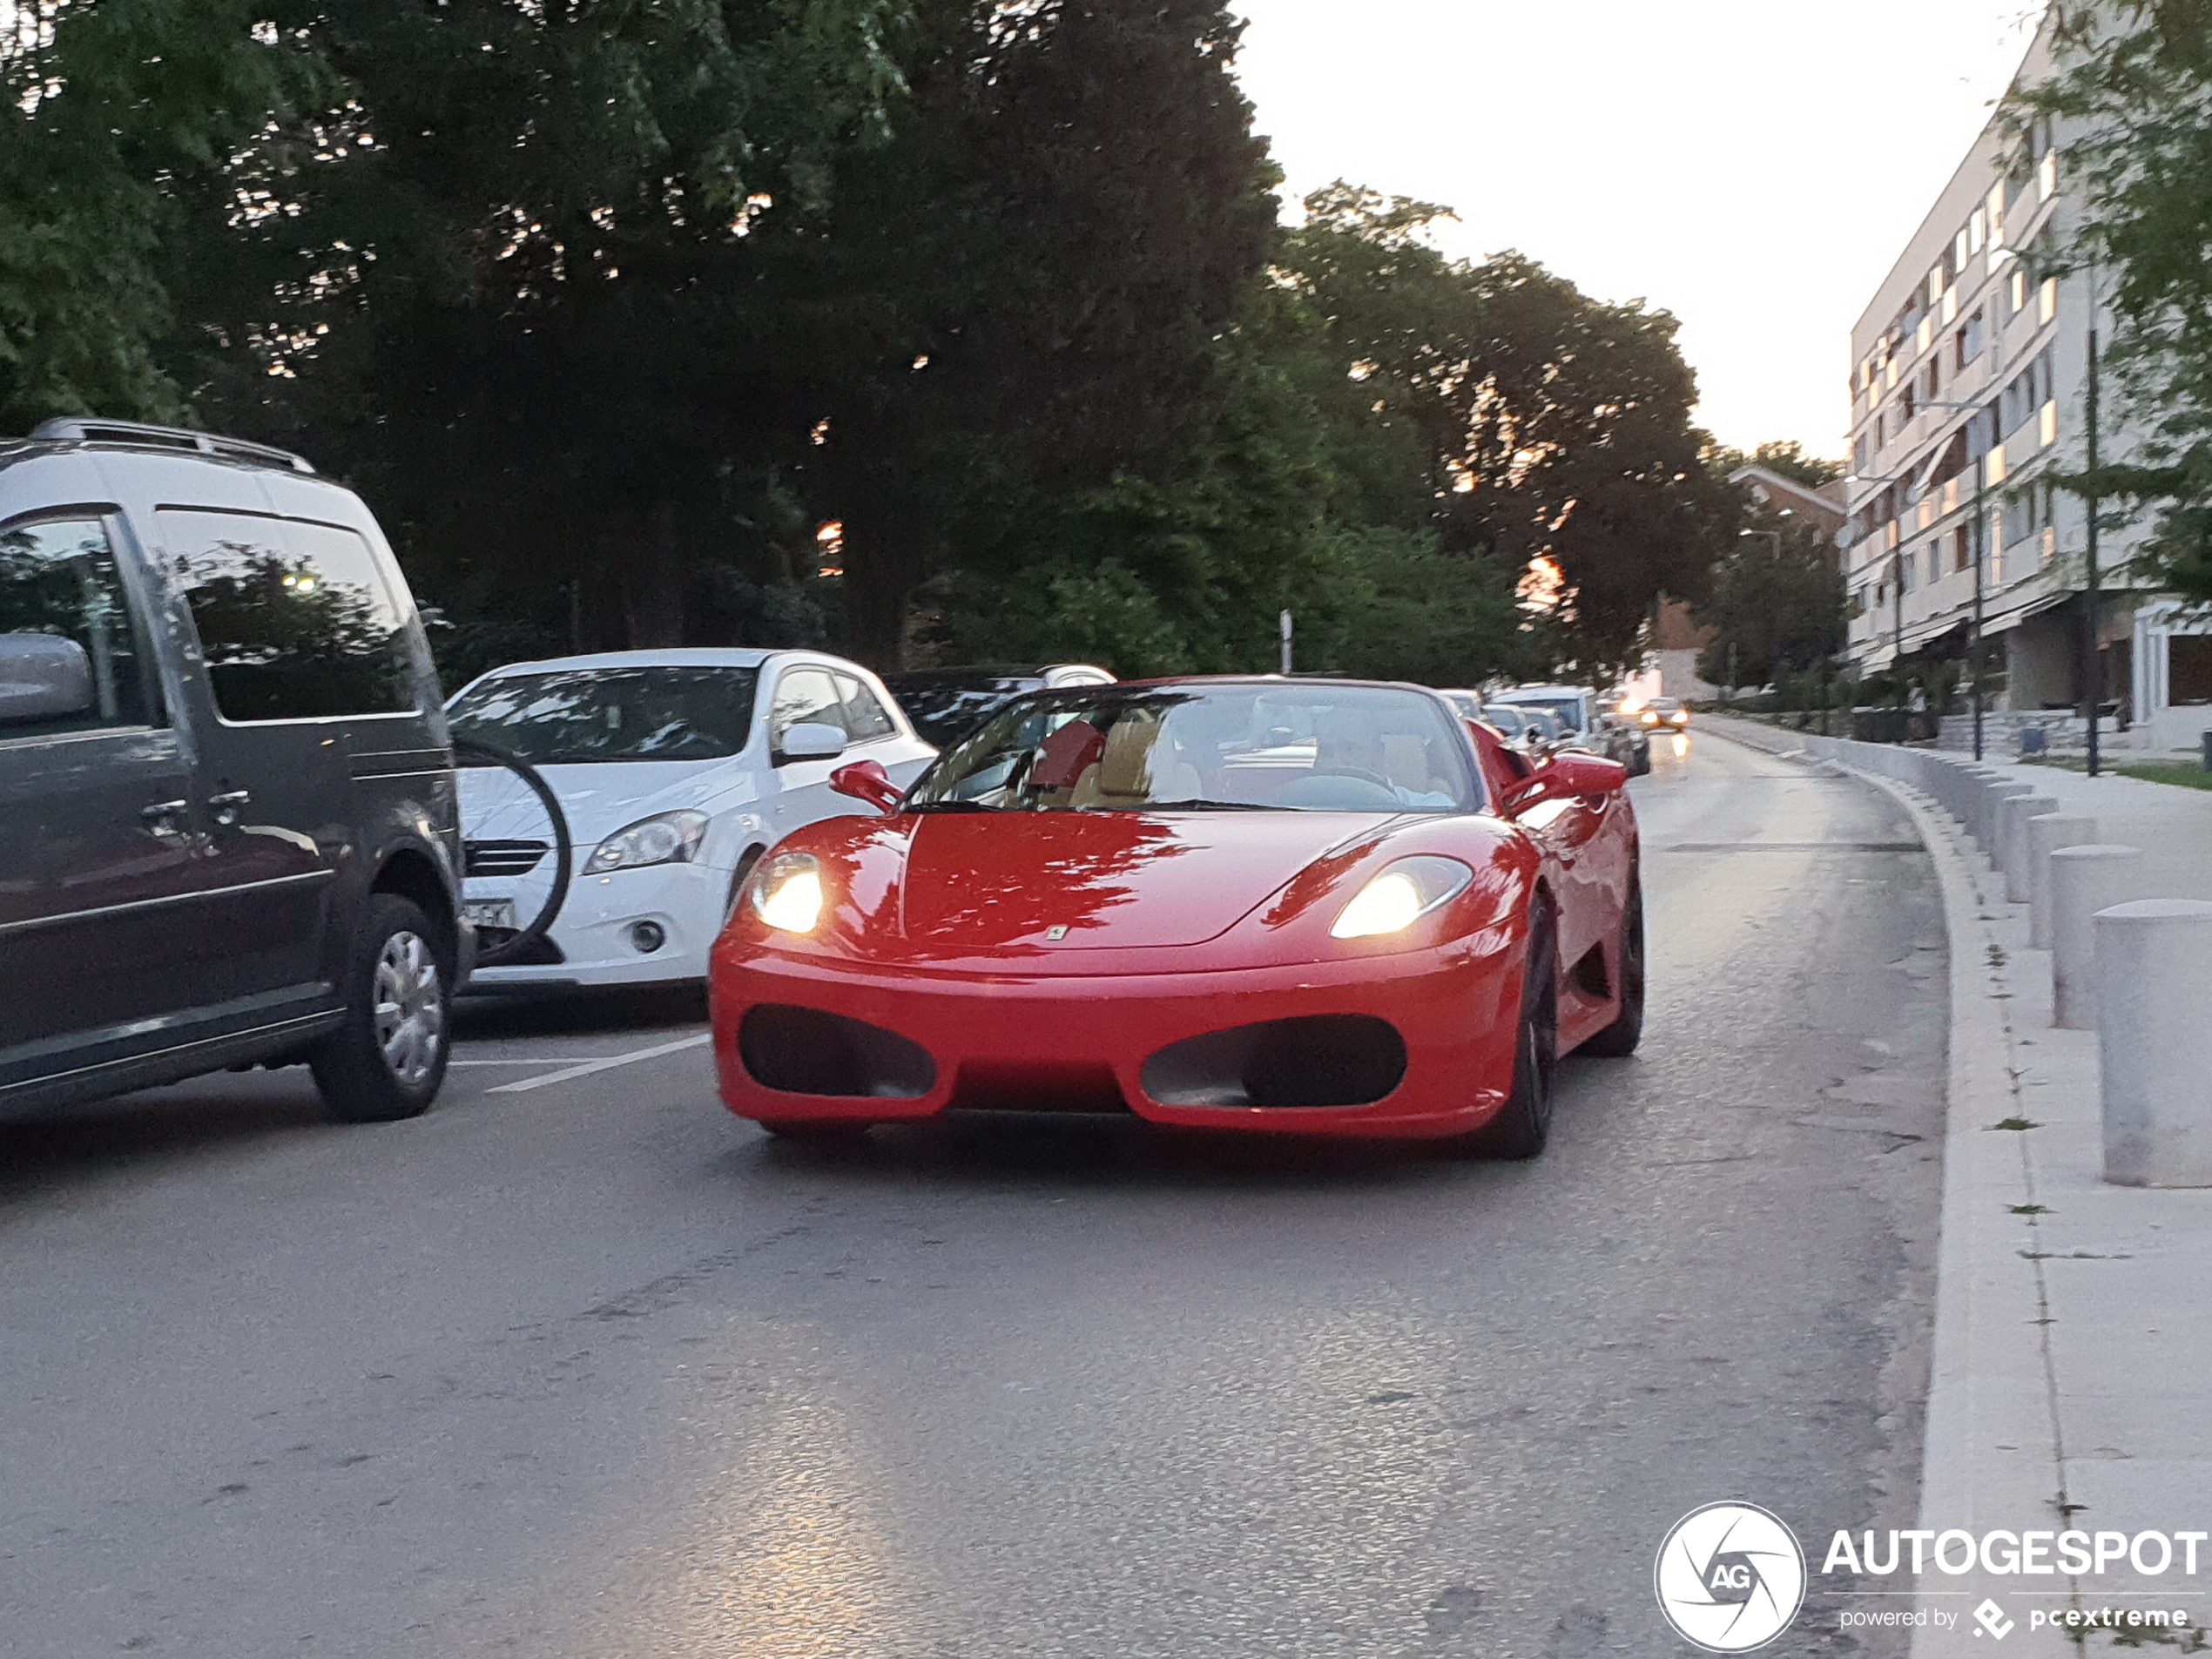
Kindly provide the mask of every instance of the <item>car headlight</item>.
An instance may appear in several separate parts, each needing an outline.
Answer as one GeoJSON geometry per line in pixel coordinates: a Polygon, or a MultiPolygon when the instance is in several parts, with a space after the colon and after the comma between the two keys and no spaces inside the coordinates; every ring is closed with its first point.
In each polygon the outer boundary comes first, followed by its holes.
{"type": "Polygon", "coordinates": [[[687,810],[660,814],[635,822],[602,840],[584,865],[584,873],[590,875],[694,860],[711,821],[705,813],[687,810]]]}
{"type": "Polygon", "coordinates": [[[769,927],[797,934],[810,934],[819,922],[826,899],[819,860],[805,853],[780,853],[767,857],[752,877],[749,897],[755,913],[769,927]]]}
{"type": "Polygon", "coordinates": [[[1343,909],[1330,930],[1333,937],[1345,939],[1382,936],[1398,933],[1459,894],[1474,879],[1473,868],[1455,860],[1438,856],[1419,855],[1397,860],[1369,880],[1343,909]]]}

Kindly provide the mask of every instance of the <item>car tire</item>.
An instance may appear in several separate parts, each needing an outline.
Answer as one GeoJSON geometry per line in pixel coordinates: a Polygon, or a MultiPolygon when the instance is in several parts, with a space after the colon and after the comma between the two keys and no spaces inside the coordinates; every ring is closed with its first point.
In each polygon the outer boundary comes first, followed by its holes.
{"type": "Polygon", "coordinates": [[[1552,1118],[1558,1052],[1558,983],[1556,933],[1548,903],[1540,899],[1532,904],[1528,926],[1529,944],[1523,980],[1521,1003],[1515,1030],[1515,1057],[1511,1092],[1505,1105],[1489,1123],[1465,1138],[1462,1149],[1472,1157],[1503,1160],[1527,1160],[1539,1156],[1546,1148],[1552,1118]]]}
{"type": "Polygon", "coordinates": [[[449,935],[441,933],[418,905],[395,894],[374,894],[368,901],[345,972],[344,1024],[317,1042],[308,1056],[313,1076],[332,1116],[345,1123],[390,1122],[417,1116],[429,1107],[442,1082],[449,1051],[455,961],[449,935]]]}
{"type": "Polygon", "coordinates": [[[1637,1050],[1643,1028],[1647,979],[1646,937],[1640,876],[1633,873],[1623,915],[1618,967],[1622,988],[1617,1018],[1586,1042],[1580,1052],[1597,1057],[1627,1057],[1637,1050]]]}

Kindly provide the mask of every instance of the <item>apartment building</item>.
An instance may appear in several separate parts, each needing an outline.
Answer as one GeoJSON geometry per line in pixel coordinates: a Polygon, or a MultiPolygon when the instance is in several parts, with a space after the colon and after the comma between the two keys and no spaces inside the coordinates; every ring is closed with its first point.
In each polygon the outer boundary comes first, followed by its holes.
{"type": "MultiPolygon", "coordinates": [[[[2099,556],[2101,596],[2094,666],[2085,640],[2087,516],[2081,501],[2052,487],[2052,473],[2081,466],[2088,435],[2088,355],[2094,275],[2039,276],[2037,253],[2054,242],[2068,211],[2063,130],[2020,145],[1993,118],[1853,329],[1848,518],[1838,537],[1850,598],[1849,657],[1861,674],[1964,664],[1979,614],[1989,706],[2001,711],[2080,709],[2088,685],[2153,747],[2189,744],[2211,709],[2186,710],[2191,697],[2212,701],[2212,654],[2199,666],[2194,624],[2172,604],[2156,604],[2126,571],[2144,530],[2105,518],[2099,556]]],[[[2130,438],[2107,399],[2097,435],[2103,461],[2124,459],[2130,438]]],[[[2020,71],[2028,80],[2049,72],[2048,24],[2020,71]]]]}

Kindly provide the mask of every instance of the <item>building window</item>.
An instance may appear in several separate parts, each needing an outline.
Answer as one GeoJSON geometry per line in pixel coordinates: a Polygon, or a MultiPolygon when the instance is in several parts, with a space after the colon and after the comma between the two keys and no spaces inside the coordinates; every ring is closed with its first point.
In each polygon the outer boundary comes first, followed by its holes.
{"type": "Polygon", "coordinates": [[[2212,636],[2168,635],[2169,706],[2199,706],[2212,705],[2212,636]]]}
{"type": "Polygon", "coordinates": [[[2040,444],[2046,448],[2057,442],[2058,428],[2058,407],[2054,400],[2042,405],[2040,416],[2039,436],[2040,444]]]}
{"type": "Polygon", "coordinates": [[[2010,274],[2008,285],[2009,316],[2016,317],[2027,308],[2027,276],[2025,269],[2016,266],[2010,274]]]}
{"type": "Polygon", "coordinates": [[[2055,319],[2058,300],[2058,280],[2054,277],[2046,279],[2041,286],[2039,299],[2039,323],[2047,324],[2055,319]]]}
{"type": "Polygon", "coordinates": [[[1969,570],[1973,562],[1971,529],[1966,526],[1960,526],[1953,531],[1954,550],[1954,571],[1964,571],[1969,570]]]}
{"type": "Polygon", "coordinates": [[[2058,157],[2055,149],[2048,149],[2043,154],[2038,170],[2038,181],[2040,198],[2047,201],[2055,196],[2058,185],[2058,157]]]}

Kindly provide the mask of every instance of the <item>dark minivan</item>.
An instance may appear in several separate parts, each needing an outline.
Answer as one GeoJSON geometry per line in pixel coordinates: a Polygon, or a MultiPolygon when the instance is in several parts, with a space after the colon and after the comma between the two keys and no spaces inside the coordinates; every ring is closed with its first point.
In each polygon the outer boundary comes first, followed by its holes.
{"type": "Polygon", "coordinates": [[[451,997],[473,952],[458,910],[460,852],[453,759],[438,686],[412,597],[375,520],[359,499],[285,452],[187,432],[91,420],[48,421],[26,441],[0,441],[0,1116],[229,1068],[306,1062],[334,1116],[359,1122],[409,1117],[428,1107],[447,1066],[451,997]]]}

